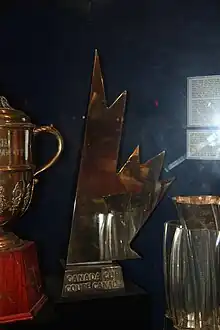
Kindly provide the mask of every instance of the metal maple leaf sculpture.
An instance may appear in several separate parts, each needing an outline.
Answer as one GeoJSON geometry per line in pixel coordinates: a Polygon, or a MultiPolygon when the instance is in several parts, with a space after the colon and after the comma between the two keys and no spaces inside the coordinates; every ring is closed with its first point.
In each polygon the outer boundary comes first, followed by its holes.
{"type": "Polygon", "coordinates": [[[130,244],[135,236],[163,196],[173,180],[159,181],[164,159],[164,151],[142,165],[139,161],[139,147],[136,148],[123,167],[117,172],[118,153],[120,145],[126,99],[126,92],[122,93],[111,106],[107,107],[98,53],[96,50],[93,73],[90,99],[83,145],[74,207],[70,239],[68,252],[67,263],[73,265],[95,262],[129,259],[139,257],[131,248],[130,244]]]}

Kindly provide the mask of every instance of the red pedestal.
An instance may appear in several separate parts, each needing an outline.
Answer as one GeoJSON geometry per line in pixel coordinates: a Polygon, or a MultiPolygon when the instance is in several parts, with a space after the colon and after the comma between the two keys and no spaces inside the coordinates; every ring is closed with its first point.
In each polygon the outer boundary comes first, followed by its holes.
{"type": "Polygon", "coordinates": [[[21,320],[32,319],[45,302],[46,300],[46,296],[42,294],[41,283],[36,250],[33,242],[24,242],[26,243],[22,246],[13,250],[0,252],[0,323],[6,323],[21,320]]]}

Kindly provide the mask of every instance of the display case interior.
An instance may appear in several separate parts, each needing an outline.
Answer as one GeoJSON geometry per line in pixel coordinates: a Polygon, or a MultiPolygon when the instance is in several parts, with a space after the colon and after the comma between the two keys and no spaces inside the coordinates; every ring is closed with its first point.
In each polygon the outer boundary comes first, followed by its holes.
{"type": "MultiPolygon", "coordinates": [[[[106,96],[110,103],[117,98],[119,91],[128,90],[128,96],[125,117],[125,125],[119,158],[118,168],[123,165],[136,147],[140,145],[142,160],[150,159],[164,150],[166,151],[161,179],[177,178],[168,193],[152,215],[135,242],[135,248],[144,258],[130,261],[122,266],[127,278],[146,290],[150,306],[150,315],[154,329],[163,329],[165,307],[163,273],[163,233],[165,221],[177,219],[176,209],[172,201],[172,196],[187,195],[220,195],[219,174],[219,114],[220,105],[219,100],[220,48],[219,5],[216,1],[195,0],[189,4],[185,1],[162,0],[148,1],[144,0],[134,1],[121,0],[91,1],[30,1],[24,0],[15,3],[2,1],[0,5],[0,28],[1,34],[0,67],[0,95],[5,95],[13,107],[23,110],[37,124],[54,125],[63,135],[65,147],[61,160],[42,178],[40,184],[36,185],[32,203],[27,213],[10,228],[22,239],[35,242],[38,251],[40,271],[44,282],[49,278],[59,277],[61,259],[66,259],[82,144],[87,112],[88,98],[91,84],[92,64],[94,57],[94,49],[98,49],[102,62],[103,72],[106,83],[106,96]],[[205,91],[205,95],[201,93],[201,86],[205,91]]],[[[35,155],[37,166],[49,159],[57,148],[49,139],[44,140],[39,137],[35,155]]],[[[46,284],[45,291],[53,301],[51,290],[46,284]]],[[[143,302],[140,308],[148,310],[147,304],[143,302]]],[[[132,314],[126,311],[126,318],[132,314]]],[[[49,284],[55,288],[58,284],[49,284]]],[[[63,308],[61,303],[57,308],[63,308]]]]}

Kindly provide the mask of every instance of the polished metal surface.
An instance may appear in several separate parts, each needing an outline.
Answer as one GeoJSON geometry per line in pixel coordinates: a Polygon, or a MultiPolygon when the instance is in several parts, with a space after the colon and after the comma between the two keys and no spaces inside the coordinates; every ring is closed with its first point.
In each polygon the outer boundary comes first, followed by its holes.
{"type": "Polygon", "coordinates": [[[203,195],[199,196],[179,196],[173,197],[173,201],[177,204],[184,204],[205,205],[209,205],[216,204],[216,205],[220,204],[220,197],[218,196],[207,195],[203,195]]]}
{"type": "Polygon", "coordinates": [[[23,245],[24,242],[18,237],[13,233],[11,232],[4,232],[0,227],[0,252],[3,251],[10,249],[16,248],[23,245]]]}
{"type": "Polygon", "coordinates": [[[98,53],[96,52],[95,57],[88,111],[77,186],[67,260],[67,270],[75,266],[80,270],[81,265],[108,262],[139,257],[131,248],[130,244],[153,210],[161,199],[173,180],[159,181],[160,173],[162,169],[165,154],[163,151],[155,157],[144,163],[140,163],[139,147],[136,148],[122,168],[118,170],[118,153],[121,139],[126,99],[126,92],[122,93],[111,106],[107,106],[104,89],[103,79],[101,71],[98,53]]]}
{"type": "Polygon", "coordinates": [[[216,230],[204,229],[203,227],[190,229],[181,225],[179,221],[171,221],[166,223],[165,222],[163,251],[164,259],[164,271],[165,289],[167,304],[167,310],[166,315],[173,323],[176,329],[219,329],[220,320],[219,307],[220,299],[219,301],[220,261],[219,257],[220,247],[220,232],[216,230]]]}
{"type": "Polygon", "coordinates": [[[181,223],[189,229],[197,228],[196,229],[202,228],[207,229],[220,230],[220,196],[202,195],[200,196],[177,196],[173,198],[173,200],[176,206],[177,210],[181,223]]]}
{"type": "MultiPolygon", "coordinates": [[[[47,169],[56,162],[62,152],[63,146],[63,140],[59,132],[52,126],[43,126],[36,128],[30,121],[29,117],[25,115],[22,111],[13,109],[9,104],[5,97],[0,96],[0,101],[0,226],[2,227],[13,219],[22,216],[27,209],[31,201],[35,183],[37,182],[36,175],[47,169]],[[38,170],[36,170],[33,160],[32,154],[33,150],[33,137],[40,132],[47,132],[53,134],[57,138],[58,144],[58,149],[55,155],[48,163],[38,170]]],[[[0,238],[0,250],[13,248],[23,243],[15,235],[10,233],[4,234],[1,227],[0,238]]]]}

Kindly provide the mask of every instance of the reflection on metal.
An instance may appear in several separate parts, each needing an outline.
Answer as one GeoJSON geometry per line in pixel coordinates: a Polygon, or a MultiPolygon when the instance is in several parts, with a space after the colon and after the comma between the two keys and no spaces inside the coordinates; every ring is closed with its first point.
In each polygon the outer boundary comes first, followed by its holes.
{"type": "Polygon", "coordinates": [[[183,155],[175,160],[176,161],[171,162],[165,169],[166,172],[168,172],[172,170],[176,167],[182,164],[186,159],[186,155],[185,154],[183,155]]]}
{"type": "Polygon", "coordinates": [[[24,244],[15,234],[4,232],[3,226],[13,221],[13,219],[21,217],[28,208],[31,202],[35,184],[37,181],[36,176],[50,167],[58,160],[63,149],[63,140],[61,134],[52,126],[42,126],[37,128],[31,123],[30,119],[23,111],[12,108],[7,100],[4,96],[0,96],[0,251],[13,249],[24,244]],[[50,161],[41,168],[36,171],[36,167],[33,163],[32,151],[33,145],[33,137],[42,132],[53,134],[56,137],[58,144],[57,152],[50,161]]]}
{"type": "Polygon", "coordinates": [[[173,198],[173,200],[176,206],[178,214],[182,224],[189,229],[205,229],[220,230],[219,212],[220,202],[220,196],[204,195],[199,196],[177,196],[173,198]]]}
{"type": "Polygon", "coordinates": [[[90,99],[86,124],[84,144],[82,150],[76,196],[73,215],[67,263],[71,264],[75,263],[119,260],[137,257],[136,253],[130,249],[130,243],[152,211],[163,196],[173,179],[166,181],[158,181],[164,159],[164,151],[144,164],[140,164],[139,147],[135,149],[123,167],[117,172],[118,153],[120,145],[126,98],[126,92],[122,93],[111,106],[107,108],[102,75],[100,67],[99,57],[96,51],[92,79],[90,99]]]}

